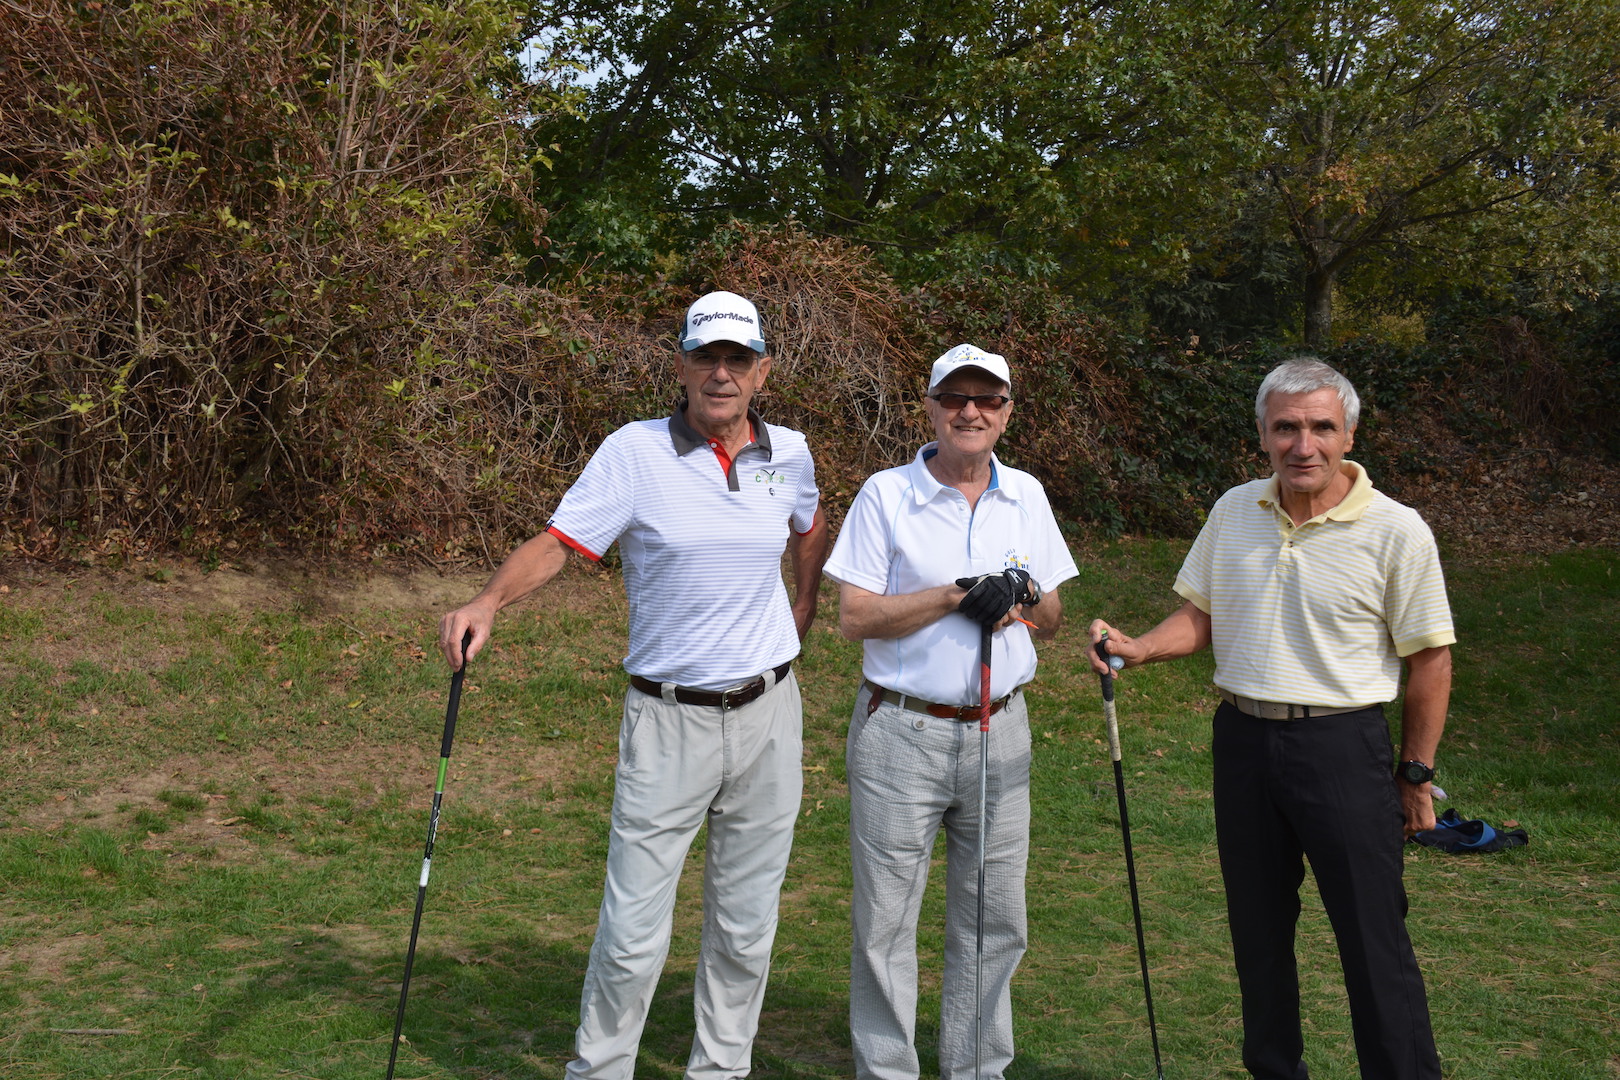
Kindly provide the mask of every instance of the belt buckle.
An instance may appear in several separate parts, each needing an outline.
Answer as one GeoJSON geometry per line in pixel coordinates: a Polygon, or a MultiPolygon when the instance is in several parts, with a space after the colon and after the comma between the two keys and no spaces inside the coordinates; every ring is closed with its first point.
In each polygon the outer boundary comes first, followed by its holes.
{"type": "Polygon", "coordinates": [[[763,686],[763,676],[758,676],[752,679],[720,691],[720,706],[722,710],[735,707],[732,703],[735,697],[740,697],[757,687],[763,686]]]}

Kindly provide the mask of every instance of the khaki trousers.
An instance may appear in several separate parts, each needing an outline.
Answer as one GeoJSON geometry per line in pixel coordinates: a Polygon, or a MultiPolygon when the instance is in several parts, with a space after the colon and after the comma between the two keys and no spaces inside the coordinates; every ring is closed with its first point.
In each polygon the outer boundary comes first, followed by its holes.
{"type": "Polygon", "coordinates": [[[670,703],[630,689],[624,706],[603,902],[584,980],[575,1058],[565,1071],[574,1080],[632,1080],[640,1037],[670,943],[677,883],[691,842],[700,826],[707,823],[702,937],[695,981],[695,1035],[685,1075],[690,1080],[729,1080],[749,1073],[777,922],[778,903],[802,791],[802,705],[794,674],[747,706],[730,710],[670,703]]]}

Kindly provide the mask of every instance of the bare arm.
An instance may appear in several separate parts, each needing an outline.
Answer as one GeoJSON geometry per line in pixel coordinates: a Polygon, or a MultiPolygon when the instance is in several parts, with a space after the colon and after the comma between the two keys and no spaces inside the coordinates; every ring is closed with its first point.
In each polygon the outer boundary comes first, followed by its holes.
{"type": "Polygon", "coordinates": [[[845,637],[855,641],[900,638],[924,628],[956,610],[966,590],[953,585],[943,585],[913,593],[892,595],[875,593],[844,582],[840,587],[840,629],[845,637]]]}
{"type": "Polygon", "coordinates": [[[830,532],[821,511],[818,507],[811,529],[802,535],[791,529],[787,549],[795,586],[795,594],[792,607],[799,639],[803,641],[815,617],[823,567],[830,551],[830,532]]]}
{"type": "MultiPolygon", "coordinates": [[[[1093,620],[1090,629],[1091,642],[1096,643],[1107,633],[1109,653],[1124,658],[1126,667],[1183,657],[1209,646],[1211,639],[1211,617],[1192,602],[1188,601],[1140,638],[1132,638],[1100,619],[1093,620]]],[[[1106,665],[1092,651],[1088,653],[1092,668],[1100,674],[1106,672],[1106,665]]]]}
{"type": "Polygon", "coordinates": [[[1019,606],[1014,613],[1019,617],[1033,624],[1030,633],[1039,640],[1050,640],[1055,637],[1062,623],[1062,605],[1057,591],[1053,590],[1044,594],[1038,604],[1031,606],[1019,606]]]}
{"type": "MultiPolygon", "coordinates": [[[[1452,659],[1449,645],[1419,651],[1407,657],[1408,671],[1402,718],[1400,761],[1416,760],[1433,766],[1448,710],[1452,678],[1452,659]]],[[[1405,830],[1408,837],[1416,831],[1434,828],[1435,820],[1432,799],[1432,784],[1413,785],[1401,780],[1397,782],[1406,819],[1405,830]]]]}
{"type": "Polygon", "coordinates": [[[495,615],[502,609],[533,594],[554,577],[568,559],[568,548],[550,532],[544,532],[527,541],[509,555],[479,594],[467,604],[442,616],[440,627],[440,649],[453,670],[459,670],[465,659],[475,658],[490,637],[495,615]],[[463,658],[462,642],[468,629],[474,636],[463,658]]]}

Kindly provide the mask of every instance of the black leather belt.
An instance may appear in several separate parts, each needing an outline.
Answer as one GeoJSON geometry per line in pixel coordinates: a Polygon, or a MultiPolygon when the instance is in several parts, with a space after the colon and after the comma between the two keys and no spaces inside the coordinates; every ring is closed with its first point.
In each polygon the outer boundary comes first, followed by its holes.
{"type": "MultiPolygon", "coordinates": [[[[764,694],[769,687],[779,684],[785,679],[791,668],[791,660],[773,669],[774,681],[768,684],[764,674],[724,690],[715,691],[673,686],[672,695],[675,701],[682,704],[727,709],[739,708],[754,701],[764,694]]],[[[664,684],[635,675],[630,675],[630,683],[633,688],[652,697],[664,699],[664,684]]]]}
{"type": "Polygon", "coordinates": [[[1360,711],[1373,706],[1333,707],[1324,707],[1272,702],[1246,698],[1232,693],[1222,688],[1217,688],[1222,699],[1250,717],[1272,720],[1292,720],[1331,716],[1360,711]]]}
{"type": "MultiPolygon", "coordinates": [[[[972,722],[980,719],[981,706],[977,704],[962,706],[939,704],[884,688],[866,679],[865,684],[870,692],[868,716],[883,702],[895,704],[906,710],[961,722],[972,722]]],[[[1007,705],[1013,694],[991,701],[990,714],[995,715],[1007,705]]]]}

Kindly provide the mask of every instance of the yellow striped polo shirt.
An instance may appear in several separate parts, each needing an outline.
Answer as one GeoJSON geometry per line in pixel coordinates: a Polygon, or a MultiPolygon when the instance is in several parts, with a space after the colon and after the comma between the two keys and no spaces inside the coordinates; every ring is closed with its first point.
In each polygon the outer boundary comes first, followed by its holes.
{"type": "Polygon", "coordinates": [[[1348,460],[1341,465],[1354,480],[1349,494],[1336,506],[1296,527],[1282,508],[1277,478],[1253,481],[1231,489],[1218,500],[1188,554],[1175,583],[1175,591],[1211,616],[1216,685],[1234,694],[1260,700],[1327,707],[1361,706],[1390,701],[1398,695],[1402,656],[1456,641],[1437,550],[1430,529],[1416,512],[1375,490],[1363,467],[1348,460]]]}

